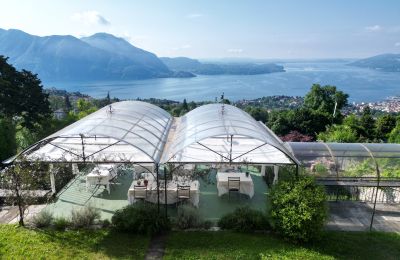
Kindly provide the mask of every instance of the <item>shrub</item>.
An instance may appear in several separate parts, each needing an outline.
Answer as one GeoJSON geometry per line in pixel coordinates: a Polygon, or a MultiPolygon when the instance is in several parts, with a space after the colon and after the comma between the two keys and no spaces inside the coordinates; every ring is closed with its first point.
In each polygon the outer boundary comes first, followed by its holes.
{"type": "Polygon", "coordinates": [[[89,227],[94,224],[96,220],[100,219],[100,211],[92,206],[86,206],[86,207],[76,210],[72,210],[71,217],[71,224],[73,228],[85,228],[89,227]]]}
{"type": "Polygon", "coordinates": [[[212,225],[208,222],[203,220],[203,219],[200,215],[198,209],[190,205],[184,205],[180,207],[179,207],[177,216],[176,225],[179,229],[199,228],[203,228],[207,229],[212,225]]]}
{"type": "Polygon", "coordinates": [[[103,228],[107,228],[110,227],[111,223],[109,219],[104,219],[102,222],[102,226],[103,228]]]}
{"type": "Polygon", "coordinates": [[[130,205],[122,209],[116,211],[116,212],[112,218],[112,222],[115,228],[119,231],[129,232],[143,234],[156,234],[169,229],[169,220],[158,214],[157,207],[154,205],[147,205],[143,203],[135,203],[134,205],[130,205]]]}
{"type": "Polygon", "coordinates": [[[70,223],[66,218],[62,217],[57,217],[59,218],[55,218],[53,222],[53,225],[56,230],[62,231],[66,229],[70,224],[70,223]]]}
{"type": "Polygon", "coordinates": [[[288,239],[297,242],[306,242],[313,239],[318,238],[323,227],[327,216],[326,195],[323,187],[317,185],[313,178],[304,176],[297,179],[293,179],[280,182],[272,188],[269,196],[269,200],[271,204],[270,216],[274,227],[279,233],[288,239]]]}
{"type": "Polygon", "coordinates": [[[50,226],[52,222],[53,218],[53,214],[49,211],[45,209],[44,209],[37,214],[31,219],[31,222],[34,227],[41,228],[45,228],[50,226]]]}
{"type": "Polygon", "coordinates": [[[253,232],[257,230],[268,230],[270,227],[269,223],[267,219],[267,216],[260,211],[251,209],[247,206],[238,208],[233,212],[225,215],[219,220],[218,225],[221,229],[231,230],[239,232],[253,232]]]}

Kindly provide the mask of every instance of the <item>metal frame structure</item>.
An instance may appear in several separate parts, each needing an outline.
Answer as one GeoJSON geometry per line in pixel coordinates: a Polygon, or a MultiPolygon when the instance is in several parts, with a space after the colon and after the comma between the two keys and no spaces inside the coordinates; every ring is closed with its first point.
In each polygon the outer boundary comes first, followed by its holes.
{"type": "Polygon", "coordinates": [[[396,144],[358,143],[303,143],[289,142],[284,145],[302,162],[303,166],[307,167],[318,158],[330,159],[334,166],[334,171],[333,176],[317,177],[317,181],[321,184],[326,186],[345,187],[370,187],[374,188],[372,197],[373,207],[370,225],[370,230],[372,230],[376,208],[379,188],[400,188],[400,178],[385,178],[381,176],[382,167],[378,160],[381,159],[389,159],[400,160],[400,145],[396,144]],[[371,159],[371,167],[375,170],[364,176],[355,176],[349,177],[340,175],[340,170],[347,167],[344,164],[346,160],[357,160],[361,161],[371,159]],[[371,176],[373,172],[374,176],[371,176]]]}

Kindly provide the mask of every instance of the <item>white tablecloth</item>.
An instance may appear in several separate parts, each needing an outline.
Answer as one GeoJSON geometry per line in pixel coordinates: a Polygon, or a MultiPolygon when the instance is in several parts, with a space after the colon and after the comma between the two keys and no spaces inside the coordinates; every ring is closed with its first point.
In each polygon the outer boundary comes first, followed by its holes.
{"type": "Polygon", "coordinates": [[[110,193],[110,180],[116,177],[117,171],[116,166],[111,164],[102,164],[104,165],[99,165],[95,167],[94,168],[86,177],[86,184],[87,190],[90,186],[101,185],[105,185],[107,189],[108,193],[110,193]]]}
{"type": "MultiPolygon", "coordinates": [[[[190,185],[190,200],[193,205],[197,207],[199,203],[199,188],[200,186],[199,181],[195,180],[196,181],[184,181],[179,179],[177,180],[167,181],[167,204],[173,204],[177,203],[177,185],[190,185]]],[[[153,177],[148,178],[148,183],[147,188],[148,186],[146,201],[153,203],[157,203],[157,184],[153,177]]],[[[131,205],[135,202],[134,193],[135,185],[138,185],[136,180],[134,180],[131,185],[128,191],[128,200],[131,205]]],[[[165,204],[164,188],[164,184],[165,183],[161,182],[160,189],[160,203],[165,204]]],[[[143,185],[143,181],[141,179],[141,185],[143,185]]]]}
{"type": "Polygon", "coordinates": [[[250,174],[246,178],[246,174],[242,172],[218,172],[216,177],[217,181],[218,196],[221,196],[229,192],[228,187],[228,177],[240,177],[240,193],[248,195],[251,199],[254,195],[254,184],[250,174]]]}

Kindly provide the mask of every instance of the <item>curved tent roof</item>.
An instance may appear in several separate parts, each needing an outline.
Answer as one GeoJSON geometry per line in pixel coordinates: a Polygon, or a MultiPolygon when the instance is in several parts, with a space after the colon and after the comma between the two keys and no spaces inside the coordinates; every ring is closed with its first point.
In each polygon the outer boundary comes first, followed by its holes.
{"type": "Polygon", "coordinates": [[[164,152],[161,162],[165,163],[170,162],[193,163],[198,162],[238,162],[289,164],[299,163],[282,144],[278,137],[263,124],[255,120],[248,114],[242,110],[231,105],[215,104],[207,104],[193,110],[181,117],[176,119],[171,129],[169,140],[164,152]]]}
{"type": "Polygon", "coordinates": [[[342,176],[367,175],[374,176],[378,176],[377,167],[382,171],[398,171],[400,168],[400,144],[382,143],[334,143],[312,142],[288,142],[284,143],[297,159],[306,167],[308,167],[318,174],[329,176],[331,175],[342,176]],[[362,170],[358,172],[351,170],[361,166],[362,170]],[[323,171],[319,172],[317,168],[322,166],[323,171]]]}
{"type": "Polygon", "coordinates": [[[65,161],[78,162],[82,161],[105,162],[109,161],[116,162],[133,162],[148,163],[158,162],[161,156],[168,132],[172,119],[169,113],[158,107],[148,103],[136,101],[123,101],[105,107],[89,115],[65,128],[42,140],[24,151],[29,157],[49,162],[60,161],[65,161]]]}

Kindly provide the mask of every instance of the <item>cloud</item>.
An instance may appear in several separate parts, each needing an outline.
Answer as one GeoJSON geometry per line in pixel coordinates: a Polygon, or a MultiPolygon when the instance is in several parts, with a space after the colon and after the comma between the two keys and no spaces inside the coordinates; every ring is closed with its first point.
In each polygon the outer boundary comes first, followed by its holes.
{"type": "Polygon", "coordinates": [[[186,18],[193,19],[195,19],[203,17],[205,15],[198,13],[194,13],[186,15],[186,18]]]}
{"type": "Polygon", "coordinates": [[[371,26],[366,26],[365,29],[366,31],[371,32],[377,32],[382,30],[383,28],[379,25],[373,25],[371,26]]]}
{"type": "Polygon", "coordinates": [[[232,49],[228,49],[227,52],[229,53],[233,53],[238,54],[243,52],[243,49],[237,48],[230,48],[232,49]]]}
{"type": "Polygon", "coordinates": [[[397,42],[393,45],[396,47],[400,47],[400,42],[397,42]]]}
{"type": "Polygon", "coordinates": [[[74,21],[82,22],[86,24],[93,25],[100,25],[105,26],[110,25],[110,24],[109,20],[108,20],[98,12],[96,11],[84,11],[86,12],[74,13],[71,17],[71,19],[74,21]]]}

